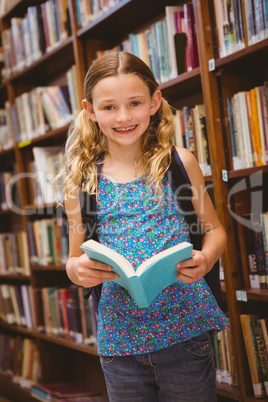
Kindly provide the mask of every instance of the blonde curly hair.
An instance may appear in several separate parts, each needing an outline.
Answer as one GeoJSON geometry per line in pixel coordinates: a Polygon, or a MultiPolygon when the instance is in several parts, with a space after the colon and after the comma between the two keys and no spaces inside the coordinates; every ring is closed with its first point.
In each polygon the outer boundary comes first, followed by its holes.
{"type": "MultiPolygon", "coordinates": [[[[106,138],[101,131],[98,124],[92,121],[88,116],[84,109],[78,115],[69,130],[65,148],[65,164],[64,162],[65,190],[64,195],[71,198],[81,187],[82,191],[97,195],[98,189],[97,164],[100,160],[104,161],[109,154],[107,146],[106,138]]],[[[150,123],[142,138],[142,160],[138,163],[142,163],[147,179],[148,185],[155,183],[156,192],[161,193],[162,185],[161,183],[164,175],[169,166],[175,130],[171,109],[166,100],[162,99],[160,108],[151,118],[150,123]]],[[[109,52],[93,62],[86,75],[84,83],[84,93],[85,99],[92,104],[92,93],[94,88],[98,82],[105,78],[128,74],[135,74],[148,86],[151,97],[158,88],[158,84],[150,68],[139,58],[127,52],[109,52]]]]}

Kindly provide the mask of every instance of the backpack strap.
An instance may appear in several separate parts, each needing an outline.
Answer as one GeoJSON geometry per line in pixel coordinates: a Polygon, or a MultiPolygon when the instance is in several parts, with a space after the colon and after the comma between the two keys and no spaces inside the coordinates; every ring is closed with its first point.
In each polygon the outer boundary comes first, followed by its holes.
{"type": "MultiPolygon", "coordinates": [[[[176,150],[175,146],[173,146],[171,157],[171,163],[169,168],[166,173],[166,177],[184,213],[185,219],[189,227],[190,239],[196,250],[201,250],[202,244],[203,234],[192,203],[192,186],[188,175],[177,151],[176,150]]],[[[222,306],[221,288],[219,274],[219,261],[217,261],[211,270],[211,271],[206,274],[205,279],[211,290],[219,306],[222,306]]]]}
{"type": "MultiPolygon", "coordinates": [[[[79,196],[82,219],[82,223],[86,231],[86,239],[93,239],[99,243],[97,226],[98,225],[97,220],[97,209],[96,194],[88,194],[87,192],[83,192],[80,188],[79,196]]],[[[83,292],[84,298],[88,299],[92,294],[93,304],[95,314],[97,314],[99,301],[101,296],[102,284],[100,284],[90,288],[83,288],[83,292]]],[[[101,172],[101,163],[97,163],[97,169],[98,179],[101,172]]]]}

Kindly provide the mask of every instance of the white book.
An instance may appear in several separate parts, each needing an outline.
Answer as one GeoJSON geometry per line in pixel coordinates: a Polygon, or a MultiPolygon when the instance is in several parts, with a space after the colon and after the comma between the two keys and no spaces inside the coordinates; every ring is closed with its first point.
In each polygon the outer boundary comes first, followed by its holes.
{"type": "Polygon", "coordinates": [[[15,99],[15,104],[18,118],[19,134],[21,143],[22,142],[26,141],[28,138],[27,134],[27,130],[25,118],[24,107],[22,97],[21,95],[16,98],[15,99]]]}
{"type": "Polygon", "coordinates": [[[21,326],[22,324],[22,319],[20,315],[20,312],[17,298],[16,293],[14,286],[9,286],[9,290],[11,298],[14,311],[16,322],[17,325],[21,326]]]}
{"type": "Polygon", "coordinates": [[[26,139],[30,140],[35,137],[35,130],[34,130],[32,117],[33,111],[31,108],[29,98],[29,93],[23,93],[21,96],[21,104],[23,107],[23,113],[25,121],[25,123],[26,139]]]}
{"type": "Polygon", "coordinates": [[[168,41],[169,59],[169,63],[171,71],[170,74],[170,79],[174,78],[178,75],[177,70],[176,52],[175,49],[174,37],[176,33],[175,16],[175,12],[180,12],[184,10],[183,6],[177,5],[179,6],[166,6],[165,9],[166,16],[167,36],[168,41]]]}
{"type": "Polygon", "coordinates": [[[55,156],[60,153],[62,146],[52,146],[50,147],[33,147],[33,151],[36,169],[37,171],[37,178],[42,194],[45,203],[51,203],[56,202],[60,200],[60,192],[57,193],[55,186],[53,182],[54,177],[50,166],[48,164],[48,156],[53,155],[55,156]]]}
{"type": "Polygon", "coordinates": [[[31,308],[29,295],[28,286],[24,285],[22,285],[21,288],[22,297],[23,301],[23,305],[25,313],[26,323],[26,327],[30,329],[33,329],[32,313],[31,308]]]}
{"type": "Polygon", "coordinates": [[[225,43],[224,38],[223,25],[223,21],[221,4],[221,0],[214,0],[214,5],[216,21],[217,33],[218,38],[219,56],[220,58],[226,56],[225,43]]]}
{"type": "Polygon", "coordinates": [[[45,119],[45,117],[42,102],[41,98],[41,94],[43,89],[42,87],[36,87],[32,92],[34,99],[35,99],[37,116],[38,126],[38,130],[37,128],[38,135],[44,135],[49,128],[49,127],[45,119]]]}
{"type": "Polygon", "coordinates": [[[174,116],[175,126],[175,139],[176,145],[183,147],[184,146],[183,143],[182,129],[181,124],[181,116],[183,113],[183,111],[181,110],[176,110],[176,115],[174,116]]]}
{"type": "Polygon", "coordinates": [[[251,134],[250,130],[248,113],[247,109],[246,94],[245,92],[239,92],[237,95],[238,99],[239,109],[240,114],[241,134],[241,138],[243,153],[245,161],[245,167],[248,168],[253,167],[253,150],[251,140],[251,134]]]}
{"type": "Polygon", "coordinates": [[[242,135],[241,130],[242,130],[240,118],[239,104],[239,100],[237,94],[235,94],[232,98],[233,116],[234,124],[235,138],[237,150],[237,154],[236,165],[234,162],[234,169],[242,169],[246,167],[243,149],[242,135]]]}

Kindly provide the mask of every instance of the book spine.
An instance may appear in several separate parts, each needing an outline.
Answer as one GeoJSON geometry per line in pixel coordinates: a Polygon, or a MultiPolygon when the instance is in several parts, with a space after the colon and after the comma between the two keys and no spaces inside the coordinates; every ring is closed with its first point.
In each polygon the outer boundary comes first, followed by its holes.
{"type": "Polygon", "coordinates": [[[265,389],[266,395],[268,395],[268,359],[264,348],[264,344],[262,334],[258,323],[258,319],[256,315],[251,315],[251,321],[252,329],[257,356],[259,363],[261,376],[263,384],[265,389]]]}
{"type": "Polygon", "coordinates": [[[257,265],[258,272],[260,284],[260,288],[262,289],[266,289],[267,288],[266,279],[266,261],[264,248],[264,244],[261,225],[260,220],[260,215],[253,215],[252,217],[253,229],[253,236],[254,246],[256,251],[257,265]]]}
{"type": "Polygon", "coordinates": [[[252,336],[252,332],[250,324],[250,316],[246,314],[241,314],[240,318],[245,346],[248,360],[251,377],[253,388],[254,396],[257,398],[264,397],[265,395],[264,388],[261,380],[259,376],[259,372],[258,370],[256,353],[254,347],[252,336]]]}

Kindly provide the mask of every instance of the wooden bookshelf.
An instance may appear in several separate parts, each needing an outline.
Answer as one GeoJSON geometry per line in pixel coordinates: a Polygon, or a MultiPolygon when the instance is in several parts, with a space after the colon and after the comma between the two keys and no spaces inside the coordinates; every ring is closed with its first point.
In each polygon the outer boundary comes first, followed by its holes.
{"type": "Polygon", "coordinates": [[[34,62],[29,66],[25,68],[18,72],[16,72],[6,80],[9,82],[13,85],[22,81],[36,85],[41,85],[50,79],[57,76],[60,73],[65,70],[75,62],[74,58],[73,45],[73,39],[71,36],[67,39],[49,52],[45,53],[42,57],[34,62]],[[55,66],[51,69],[51,65],[55,66]]]}
{"type": "MultiPolygon", "coordinates": [[[[223,257],[224,275],[224,282],[222,286],[224,307],[228,313],[232,333],[234,362],[237,379],[237,387],[221,383],[216,384],[220,401],[227,400],[255,402],[254,396],[239,317],[242,314],[267,310],[268,289],[249,289],[247,261],[243,230],[230,213],[230,207],[240,216],[249,212],[250,191],[247,187],[242,194],[236,194],[229,203],[229,192],[233,185],[241,179],[249,180],[256,172],[264,175],[263,190],[267,181],[268,165],[233,170],[226,99],[239,91],[245,91],[263,83],[268,76],[267,60],[268,52],[268,38],[219,59],[216,34],[214,4],[213,0],[193,0],[197,32],[200,67],[184,73],[161,84],[160,88],[165,98],[175,107],[190,106],[204,102],[206,110],[206,119],[212,175],[204,178],[207,184],[213,183],[214,200],[218,215],[227,233],[228,243],[223,257]],[[246,292],[247,302],[237,301],[237,291],[246,292]],[[215,68],[209,68],[210,61],[215,60],[215,68]],[[223,180],[222,171],[226,172],[227,180],[223,180]]],[[[16,71],[0,85],[1,108],[7,99],[13,105],[16,97],[36,86],[44,86],[57,81],[74,63],[78,71],[76,86],[82,100],[84,75],[94,59],[96,51],[111,48],[125,40],[129,33],[138,32],[152,22],[163,17],[166,5],[183,5],[181,0],[160,1],[150,0],[122,0],[115,7],[110,9],[83,27],[78,25],[76,0],[68,0],[71,29],[71,35],[57,46],[20,71],[16,71]]],[[[85,382],[96,384],[105,396],[106,390],[95,346],[80,345],[67,339],[48,335],[20,326],[12,325],[0,320],[0,333],[34,339],[37,343],[41,358],[42,380],[49,380],[53,374],[56,380],[65,375],[71,380],[76,379],[79,374],[85,382]],[[56,354],[61,358],[54,368],[53,364],[56,354]],[[80,367],[87,367],[90,376],[86,376],[80,367]],[[67,365],[68,357],[73,364],[67,365]]],[[[18,173],[28,172],[29,161],[33,160],[32,147],[63,146],[70,123],[56,129],[49,129],[43,134],[26,141],[15,141],[14,125],[11,134],[14,139],[14,147],[0,152],[1,170],[5,170],[15,163],[18,173]]],[[[55,216],[57,203],[45,204],[36,204],[31,194],[27,180],[20,180],[21,216],[10,210],[0,210],[0,232],[9,232],[18,228],[27,231],[27,224],[33,220],[55,216]]],[[[31,276],[0,275],[0,284],[25,285],[42,288],[68,284],[64,265],[41,265],[31,264],[31,276]]],[[[15,0],[1,18],[1,30],[9,28],[13,17],[24,17],[28,7],[40,4],[45,0],[15,0]]],[[[36,400],[25,390],[0,373],[0,391],[14,400],[27,401],[36,400]]],[[[267,207],[267,200],[263,205],[263,212],[267,207]]],[[[266,396],[262,401],[268,401],[266,396]]]]}

